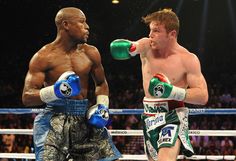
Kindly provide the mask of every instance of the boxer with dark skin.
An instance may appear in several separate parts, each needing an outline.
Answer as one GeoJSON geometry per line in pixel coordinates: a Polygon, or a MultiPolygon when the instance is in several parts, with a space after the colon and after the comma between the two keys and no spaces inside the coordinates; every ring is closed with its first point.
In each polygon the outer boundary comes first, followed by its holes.
{"type": "Polygon", "coordinates": [[[101,62],[101,57],[97,48],[86,43],[89,35],[89,27],[86,21],[86,16],[80,9],[73,7],[68,7],[60,9],[55,18],[55,22],[57,29],[57,35],[54,41],[42,47],[38,52],[34,54],[29,64],[29,68],[25,79],[25,83],[22,96],[23,103],[27,106],[36,106],[46,104],[45,111],[36,116],[34,123],[34,140],[36,160],[58,160],[66,160],[70,159],[87,161],[88,160],[114,160],[119,158],[120,154],[112,142],[110,136],[105,127],[108,119],[109,89],[106,79],[103,66],[101,62]],[[90,73],[94,81],[95,87],[95,94],[97,98],[97,103],[93,106],[89,108],[87,98],[90,73]],[[97,116],[94,111],[103,111],[104,116],[97,116]]]}
{"type": "Polygon", "coordinates": [[[73,71],[80,76],[81,93],[74,97],[74,99],[83,99],[87,97],[87,90],[88,84],[89,72],[92,71],[96,84],[100,86],[96,91],[98,95],[101,94],[108,95],[108,86],[105,77],[103,68],[101,62],[101,58],[99,52],[96,47],[86,44],[89,34],[89,27],[86,22],[86,18],[82,12],[77,13],[77,15],[73,12],[79,12],[76,10],[64,9],[57,15],[56,19],[56,23],[58,31],[57,38],[51,43],[46,45],[39,50],[33,57],[30,62],[29,70],[26,77],[25,81],[25,85],[23,95],[23,101],[25,105],[31,106],[38,105],[42,105],[44,102],[40,99],[39,92],[45,82],[48,86],[54,84],[61,74],[67,71],[73,71]],[[67,17],[69,18],[65,21],[63,17],[67,17]]]}

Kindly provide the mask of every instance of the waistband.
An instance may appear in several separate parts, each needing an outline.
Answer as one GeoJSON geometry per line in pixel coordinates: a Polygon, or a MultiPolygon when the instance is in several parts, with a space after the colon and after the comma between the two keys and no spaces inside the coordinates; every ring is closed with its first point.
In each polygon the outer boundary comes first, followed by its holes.
{"type": "Polygon", "coordinates": [[[84,115],[86,112],[88,104],[88,99],[81,100],[65,99],[60,99],[47,103],[46,110],[49,110],[56,113],[64,113],[70,115],[84,115]]]}
{"type": "Polygon", "coordinates": [[[148,98],[144,97],[143,101],[144,109],[144,113],[150,113],[167,112],[173,110],[180,107],[184,107],[185,106],[183,101],[178,101],[170,99],[165,99],[161,98],[163,99],[157,98],[148,98]]]}

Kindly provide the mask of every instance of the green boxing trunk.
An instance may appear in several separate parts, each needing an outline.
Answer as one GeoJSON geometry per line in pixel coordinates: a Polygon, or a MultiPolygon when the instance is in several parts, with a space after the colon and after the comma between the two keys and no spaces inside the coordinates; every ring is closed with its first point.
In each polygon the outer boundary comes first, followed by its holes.
{"type": "Polygon", "coordinates": [[[145,150],[148,156],[155,160],[157,160],[157,156],[158,150],[159,149],[163,147],[170,147],[174,146],[178,137],[179,137],[180,141],[182,142],[181,149],[186,156],[192,156],[194,153],[193,148],[192,148],[188,134],[188,108],[178,108],[176,109],[168,112],[152,113],[155,115],[150,115],[142,114],[142,116],[141,116],[144,126],[143,125],[143,130],[145,142],[145,150]]]}

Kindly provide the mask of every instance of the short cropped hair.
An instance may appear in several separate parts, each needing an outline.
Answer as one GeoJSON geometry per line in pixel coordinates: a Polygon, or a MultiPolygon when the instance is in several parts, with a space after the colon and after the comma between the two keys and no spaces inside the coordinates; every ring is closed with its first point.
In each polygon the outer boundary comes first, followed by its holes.
{"type": "Polygon", "coordinates": [[[179,32],[179,19],[177,15],[170,9],[163,9],[158,11],[157,11],[147,15],[148,16],[142,17],[142,21],[143,20],[145,24],[149,25],[152,21],[156,21],[165,26],[167,33],[169,33],[171,31],[176,30],[177,36],[179,32]]]}

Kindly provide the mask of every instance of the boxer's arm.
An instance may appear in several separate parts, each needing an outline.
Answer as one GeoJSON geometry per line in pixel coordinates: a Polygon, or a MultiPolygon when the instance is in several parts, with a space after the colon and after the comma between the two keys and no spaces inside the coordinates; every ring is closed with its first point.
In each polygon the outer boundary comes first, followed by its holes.
{"type": "Polygon", "coordinates": [[[168,98],[179,101],[183,101],[185,98],[186,94],[186,90],[184,88],[180,88],[171,84],[169,80],[164,74],[160,73],[156,73],[151,79],[149,85],[149,91],[150,95],[159,98],[168,98]]]}
{"type": "Polygon", "coordinates": [[[105,127],[108,122],[109,117],[109,113],[108,109],[109,105],[109,90],[108,83],[107,83],[104,71],[104,69],[101,62],[101,57],[99,52],[95,47],[91,47],[89,51],[89,55],[90,55],[93,62],[93,64],[91,72],[93,80],[94,80],[95,86],[96,104],[89,108],[88,112],[87,110],[87,115],[88,123],[91,125],[96,127],[97,128],[101,128],[105,127]]]}
{"type": "MultiPolygon", "coordinates": [[[[109,89],[108,84],[106,80],[104,69],[102,63],[100,54],[98,50],[94,47],[93,47],[89,50],[91,57],[91,58],[93,62],[92,70],[91,71],[92,77],[94,81],[95,85],[95,92],[96,96],[103,95],[108,96],[109,94],[109,89]]],[[[109,103],[106,103],[106,105],[107,107],[109,103]]]]}
{"type": "Polygon", "coordinates": [[[208,99],[208,90],[206,81],[201,71],[201,68],[199,60],[195,55],[191,54],[190,53],[189,58],[184,62],[187,70],[187,82],[189,86],[189,87],[186,91],[186,97],[184,101],[187,103],[194,104],[204,105],[207,103],[208,99]]]}
{"type": "Polygon", "coordinates": [[[43,83],[45,79],[45,72],[47,68],[47,61],[45,61],[45,57],[41,56],[38,55],[40,54],[35,54],[33,58],[31,59],[28,72],[27,73],[25,80],[25,85],[23,90],[22,99],[23,103],[27,106],[43,105],[41,104],[46,103],[56,100],[60,98],[63,99],[75,96],[79,94],[81,89],[80,84],[80,78],[72,71],[67,71],[63,73],[55,83],[54,85],[49,86],[42,88],[43,87],[43,83]]]}
{"type": "Polygon", "coordinates": [[[29,69],[27,73],[25,78],[24,87],[22,95],[22,100],[24,105],[29,106],[34,106],[41,105],[44,103],[40,98],[40,90],[43,86],[44,81],[45,77],[45,73],[44,73],[46,66],[45,62],[42,62],[40,57],[37,52],[32,58],[29,64],[29,69]]]}

